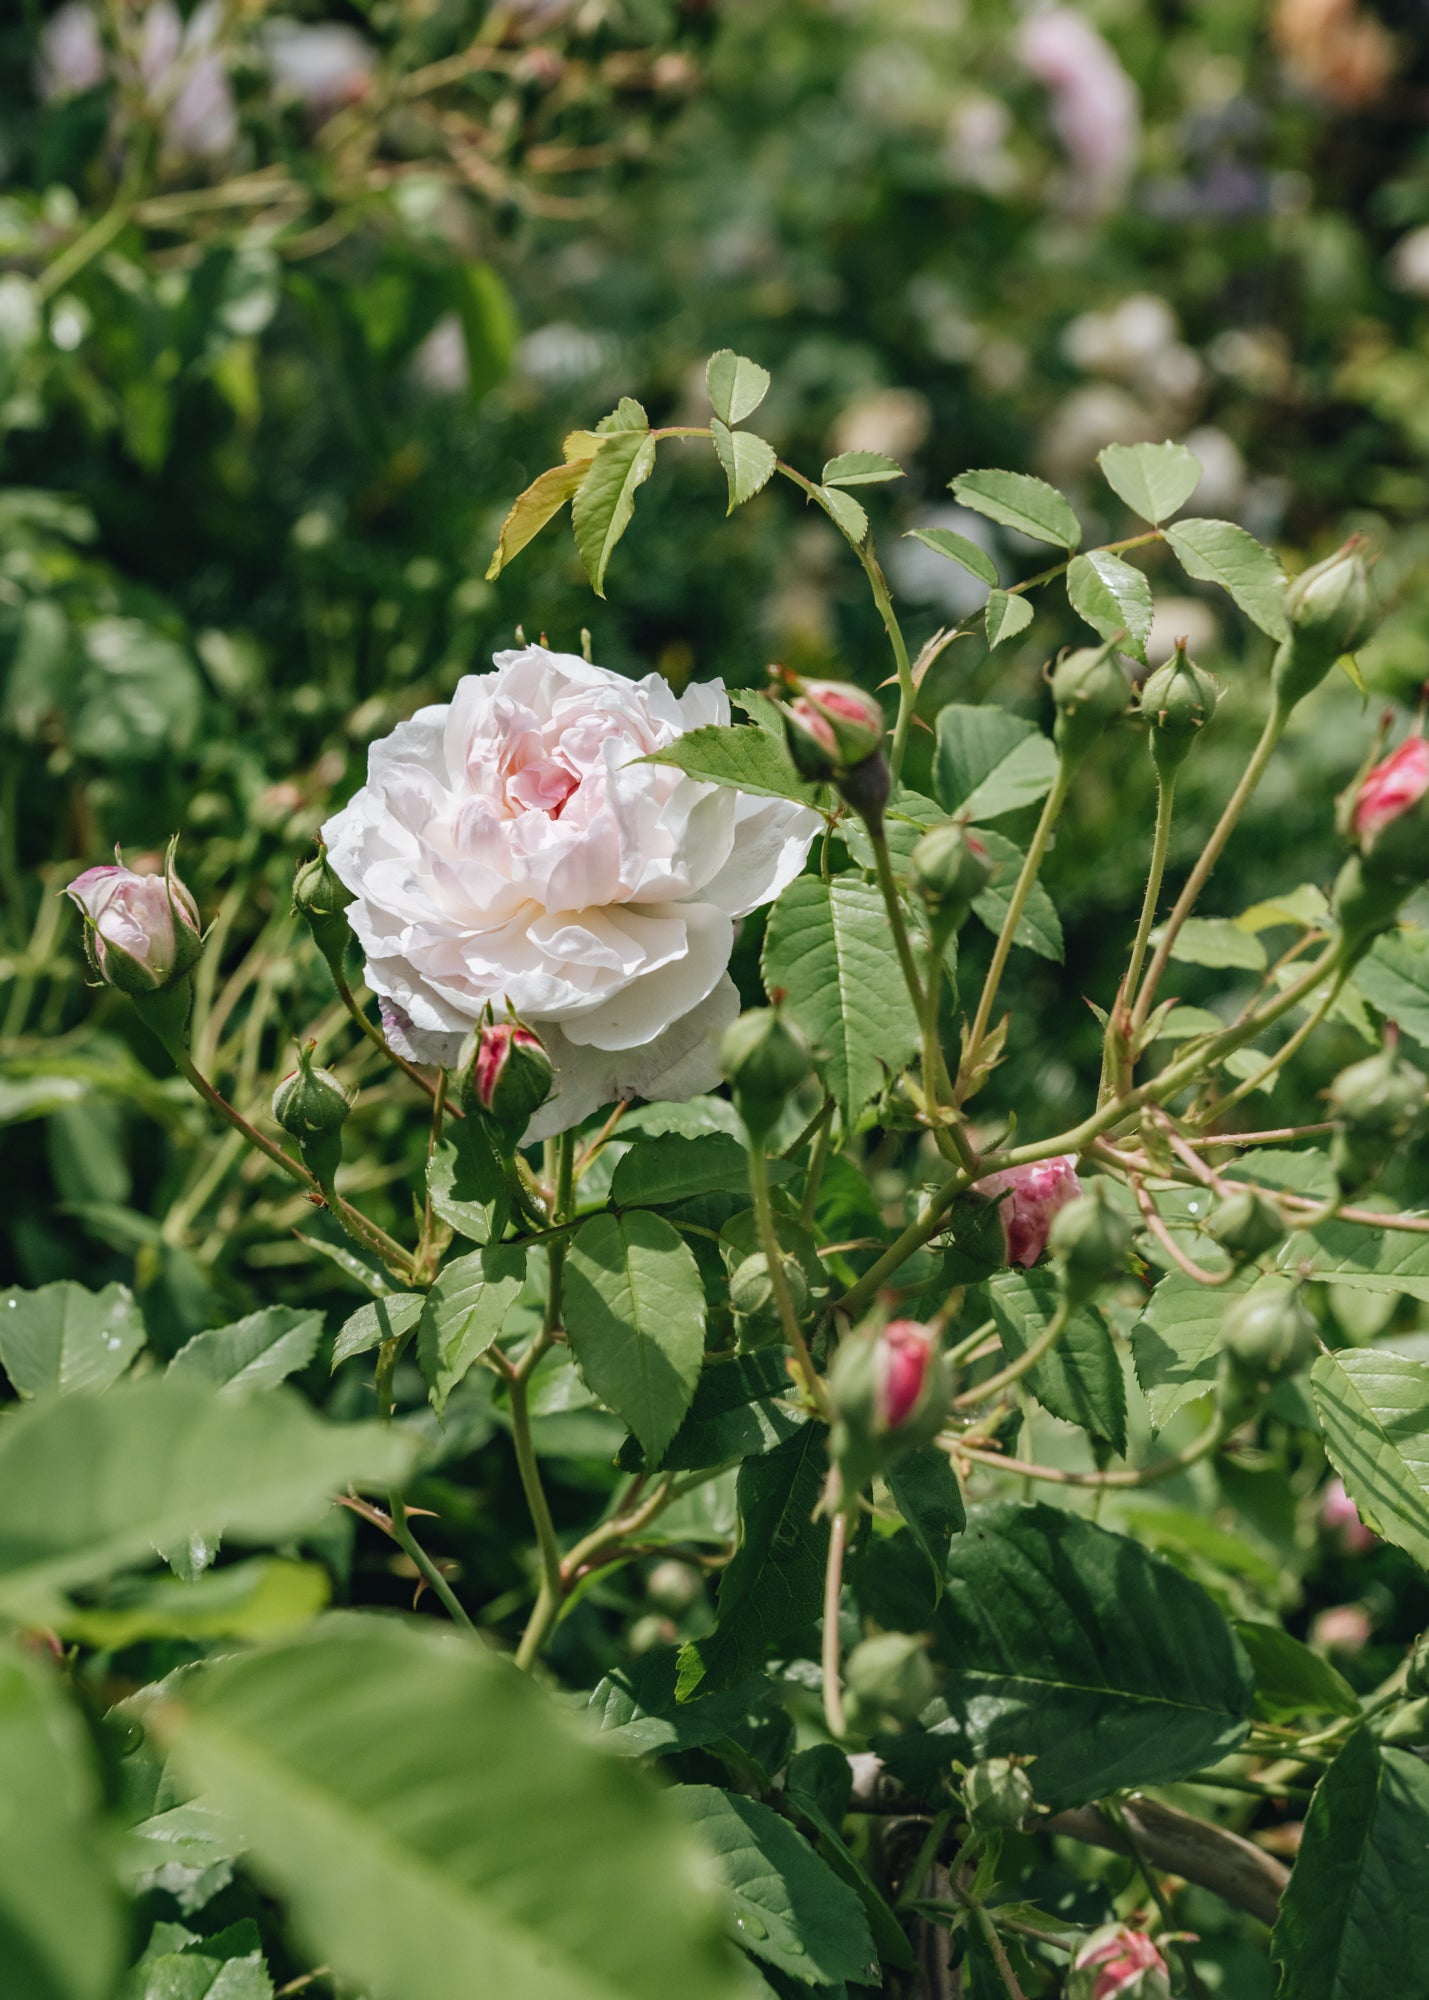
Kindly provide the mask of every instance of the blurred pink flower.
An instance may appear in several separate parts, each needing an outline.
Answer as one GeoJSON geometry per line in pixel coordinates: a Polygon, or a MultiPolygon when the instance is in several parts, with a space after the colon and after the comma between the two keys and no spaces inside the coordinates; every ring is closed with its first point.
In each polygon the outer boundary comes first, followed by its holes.
{"type": "Polygon", "coordinates": [[[1113,207],[1122,195],[1140,156],[1141,132],[1139,92],[1112,49],[1083,14],[1073,8],[1055,6],[1035,14],[1022,25],[1017,48],[1023,64],[1051,93],[1053,126],[1078,179],[1079,204],[1094,211],[1113,207]]]}
{"type": "Polygon", "coordinates": [[[1313,1643],[1330,1650],[1357,1652],[1368,1643],[1373,1631],[1371,1619],[1361,1605],[1348,1604],[1327,1608],[1313,1620],[1310,1636],[1313,1643]]]}
{"type": "Polygon", "coordinates": [[[1324,1529],[1335,1537],[1344,1551],[1353,1554],[1361,1553],[1375,1546],[1377,1537],[1364,1523],[1355,1504],[1350,1498],[1342,1481],[1337,1478],[1329,1482],[1323,1491],[1320,1514],[1321,1523],[1324,1529]]]}
{"type": "Polygon", "coordinates": [[[1353,810],[1353,828],[1360,839],[1371,844],[1378,833],[1418,803],[1429,789],[1429,743],[1423,736],[1415,735],[1410,737],[1366,775],[1356,797],[1353,810]]]}

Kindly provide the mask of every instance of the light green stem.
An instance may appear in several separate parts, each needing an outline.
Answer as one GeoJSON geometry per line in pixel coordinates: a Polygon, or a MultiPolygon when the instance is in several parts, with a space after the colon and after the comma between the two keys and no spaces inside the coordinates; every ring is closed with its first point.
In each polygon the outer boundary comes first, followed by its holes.
{"type": "Polygon", "coordinates": [[[798,1322],[774,1222],[767,1167],[761,1142],[750,1136],[748,1167],[752,1200],[758,1233],[778,1311],[782,1330],[788,1343],[794,1350],[809,1397],[821,1414],[828,1415],[827,1390],[816,1369],[807,1343],[798,1322]]]}
{"type": "Polygon", "coordinates": [[[1144,898],[1123,991],[1123,1004],[1129,1010],[1133,1005],[1151,930],[1155,919],[1169,847],[1176,779],[1174,774],[1159,779],[1155,828],[1144,898]]]}
{"type": "Polygon", "coordinates": [[[1016,931],[1032,888],[1037,878],[1052,833],[1068,794],[1071,772],[1065,761],[1059,761],[1057,775],[1049,792],[1011,896],[986,977],[968,1041],[969,1059],[974,1061],[986,1032],[1016,931]]]}
{"type": "Polygon", "coordinates": [[[953,1407],[959,1409],[969,1408],[992,1399],[1004,1389],[1028,1373],[1049,1353],[1065,1333],[1070,1317],[1070,1306],[1064,1298],[1058,1304],[1044,1331],[1023,1353],[989,1378],[954,1398],[953,1407]]]}
{"type": "Polygon", "coordinates": [[[841,1681],[841,1656],[839,1618],[849,1517],[841,1507],[831,1519],[824,1590],[822,1644],[821,1648],[823,1709],[828,1730],[836,1742],[842,1742],[847,1732],[841,1681]]]}
{"type": "Polygon", "coordinates": [[[435,1562],[422,1548],[413,1535],[407,1522],[405,1501],[399,1489],[392,1488],[388,1497],[394,1538],[455,1621],[469,1630],[475,1631],[473,1623],[435,1562]]]}

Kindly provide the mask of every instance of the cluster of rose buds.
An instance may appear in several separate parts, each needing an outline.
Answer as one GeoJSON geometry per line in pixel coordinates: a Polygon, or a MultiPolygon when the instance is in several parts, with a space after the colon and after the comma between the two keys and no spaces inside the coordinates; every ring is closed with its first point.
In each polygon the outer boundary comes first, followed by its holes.
{"type": "Polygon", "coordinates": [[[876,698],[851,683],[806,680],[784,671],[783,678],[796,697],[783,711],[790,756],[800,773],[813,782],[832,782],[848,804],[873,826],[879,826],[889,796],[891,779],[883,750],[887,724],[876,698]]]}
{"type": "Polygon", "coordinates": [[[1146,1934],[1115,1923],[1095,1932],[1074,1958],[1068,1989],[1068,2000],[1170,2000],[1171,1991],[1168,1965],[1154,1942],[1146,1934]]]}

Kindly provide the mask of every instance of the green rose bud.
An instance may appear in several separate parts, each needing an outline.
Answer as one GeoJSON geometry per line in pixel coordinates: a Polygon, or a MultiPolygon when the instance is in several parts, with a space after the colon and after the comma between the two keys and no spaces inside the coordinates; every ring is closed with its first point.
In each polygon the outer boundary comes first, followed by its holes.
{"type": "Polygon", "coordinates": [[[923,901],[935,934],[944,938],[963,926],[974,903],[988,885],[995,871],[983,843],[960,826],[951,823],[930,829],[915,845],[908,866],[908,885],[923,901]]]}
{"type": "Polygon", "coordinates": [[[280,1127],[297,1140],[305,1163],[324,1186],[330,1185],[341,1158],[341,1129],[351,1110],[352,1095],[331,1070],[313,1067],[314,1041],[299,1048],[298,1068],[279,1083],[272,1099],[272,1115],[280,1127]]]}
{"type": "Polygon", "coordinates": [[[1217,707],[1218,691],[1215,680],[1188,657],[1185,640],[1177,640],[1172,658],[1152,673],[1142,689],[1140,709],[1150,725],[1150,750],[1156,770],[1163,779],[1175,775],[1217,707]]]}
{"type": "Polygon", "coordinates": [[[845,1683],[862,1711],[871,1718],[888,1716],[899,1722],[914,1722],[936,1694],[937,1678],[921,1638],[891,1630],[863,1640],[849,1655],[844,1668],[845,1683]]]}
{"type": "Polygon", "coordinates": [[[301,865],[293,879],[292,908],[306,923],[319,950],[337,979],[342,977],[346,951],[351,935],[345,913],[353,898],[328,863],[326,849],[320,845],[318,854],[301,865]]]}
{"type": "MultiPolygon", "coordinates": [[[[729,1285],[730,1306],[740,1323],[739,1347],[748,1353],[782,1339],[782,1323],[768,1261],[763,1252],[755,1252],[743,1260],[731,1274],[729,1285]]],[[[786,1255],[781,1258],[785,1278],[796,1317],[802,1318],[808,1306],[808,1282],[801,1264],[794,1257],[786,1255]]]]}
{"type": "Polygon", "coordinates": [[[1283,602],[1291,633],[1278,650],[1272,665],[1272,689],[1279,704],[1287,710],[1316,688],[1339,657],[1363,644],[1379,622],[1362,537],[1354,536],[1334,555],[1302,573],[1288,588],[1283,602]]]}
{"type": "Polygon", "coordinates": [[[974,1832],[982,1833],[1020,1828],[1035,1812],[1035,1794],[1026,1770],[1010,1758],[991,1758],[972,1765],[963,1777],[960,1788],[969,1823],[974,1832]]]}
{"type": "Polygon", "coordinates": [[[1425,1075],[1401,1056],[1396,1038],[1381,1051],[1342,1071],[1330,1088],[1327,1098],[1339,1126],[1331,1142],[1330,1157],[1342,1192],[1353,1193],[1375,1179],[1396,1146],[1407,1137],[1423,1111],[1427,1086],[1425,1075]]]}
{"type": "Polygon", "coordinates": [[[1229,1252],[1237,1265],[1251,1261],[1269,1251],[1285,1237],[1286,1229],[1280,1211],[1273,1201],[1256,1188],[1246,1188],[1217,1202],[1207,1221],[1208,1232],[1229,1252]]]}
{"type": "Polygon", "coordinates": [[[1097,649],[1083,648],[1063,655],[1051,675],[1051,690],[1057,713],[1053,736],[1064,765],[1070,767],[1083,760],[1110,722],[1127,710],[1130,696],[1130,683],[1117,658],[1117,641],[1112,641],[1097,649]]]}
{"type": "Polygon", "coordinates": [[[1058,1270],[1065,1296],[1073,1307],[1087,1302],[1102,1284],[1121,1274],[1137,1233],[1134,1224],[1112,1204],[1105,1181],[1092,1181],[1082,1195],[1057,1212],[1048,1233],[1048,1248],[1058,1270]]]}
{"type": "Polygon", "coordinates": [[[1408,1695],[1418,1698],[1429,1696],[1429,1631],[1420,1634],[1416,1641],[1407,1666],[1405,1685],[1408,1695]]]}
{"type": "Polygon", "coordinates": [[[470,1065],[461,1079],[460,1094],[463,1112],[484,1122],[501,1155],[508,1158],[520,1143],[530,1119],[550,1095],[554,1069],[544,1045],[533,1031],[514,1021],[482,1024],[470,1065]]]}
{"type": "Polygon", "coordinates": [[[1229,1306],[1222,1322],[1223,1355],[1232,1377],[1241,1383],[1267,1384],[1298,1371],[1310,1363],[1318,1350],[1317,1323],[1303,1301],[1298,1283],[1290,1280],[1268,1280],[1229,1306]]]}
{"type": "Polygon", "coordinates": [[[725,1032],[720,1045],[720,1066],[731,1087],[731,1095],[752,1138],[761,1142],[777,1122],[788,1099],[812,1071],[812,1055],[803,1033],[776,1008],[751,1009],[735,1020],[725,1032]]]}

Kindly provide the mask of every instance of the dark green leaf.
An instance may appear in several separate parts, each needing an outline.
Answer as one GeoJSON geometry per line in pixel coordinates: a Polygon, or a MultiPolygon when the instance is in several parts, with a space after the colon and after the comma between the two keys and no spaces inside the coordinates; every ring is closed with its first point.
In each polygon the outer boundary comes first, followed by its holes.
{"type": "Polygon", "coordinates": [[[1366,1730],[1352,1736],[1317,1787],[1271,1941],[1271,1954],[1280,1971],[1279,2000],[1397,2000],[1422,1991],[1429,1958],[1429,1899],[1419,1892],[1429,1840],[1429,1767],[1407,1751],[1378,1745],[1366,1730]]]}
{"type": "Polygon", "coordinates": [[[706,383],[709,399],[718,421],[731,427],[743,422],[763,401],[772,381],[769,372],[758,364],[726,348],[711,355],[706,368],[706,383]]]}
{"type": "Polygon", "coordinates": [[[679,1703],[676,1690],[677,1655],[672,1648],[658,1648],[609,1673],[591,1694],[587,1712],[609,1748],[630,1756],[659,1755],[701,1747],[724,1738],[742,1725],[759,1690],[753,1683],[687,1702],[679,1703]]]}
{"type": "Polygon", "coordinates": [[[1046,482],[1031,475],[1000,470],[977,470],[961,474],[951,482],[952,492],[962,504],[1037,541],[1073,550],[1081,541],[1081,529],[1072,506],[1060,492],[1046,482]]]}
{"type": "Polygon", "coordinates": [[[714,448],[727,477],[729,493],[728,514],[763,490],[776,469],[776,453],[764,439],[748,431],[732,431],[716,417],[711,426],[714,448]]]}
{"type": "Polygon", "coordinates": [[[933,784],[939,801],[950,814],[964,808],[973,820],[982,822],[1037,802],[1051,787],[1058,764],[1054,744],[1031,723],[991,704],[978,705],[948,704],[938,714],[933,784]]]}
{"type": "Polygon", "coordinates": [[[525,1277],[525,1252],[522,1248],[490,1245],[446,1264],[426,1297],[416,1330],[417,1356],[434,1410],[441,1415],[453,1388],[500,1336],[508,1313],[522,1290],[525,1277]]]}
{"type": "Polygon", "coordinates": [[[819,1836],[818,1853],[858,1896],[863,1905],[880,1961],[903,1971],[912,1971],[916,1962],[905,1933],[876,1884],[843,1838],[840,1822],[847,1812],[852,1788],[852,1770],[847,1755],[832,1743],[821,1743],[799,1753],[790,1760],[785,1779],[785,1798],[819,1836]]]}
{"type": "Polygon", "coordinates": [[[1311,1371],[1311,1386],[1328,1453],[1366,1524],[1384,1539],[1406,1550],[1422,1567],[1429,1568],[1429,1380],[1422,1362],[1377,1349],[1359,1349],[1319,1355],[1311,1371]]]}
{"type": "Polygon", "coordinates": [[[119,1378],[145,1343],[143,1318],[129,1288],[114,1283],[95,1293],[72,1281],[59,1281],[32,1291],[12,1289],[0,1296],[0,1361],[19,1396],[43,1398],[76,1390],[100,1390],[119,1378]]]}
{"type": "Polygon", "coordinates": [[[467,1637],[378,1616],[330,1618],[298,1641],[222,1662],[163,1719],[181,1772],[237,1825],[258,1879],[284,1898],[305,1950],[373,2000],[453,2000],[457,1994],[489,1993],[513,2000],[735,2000],[737,1985],[718,1935],[718,1907],[697,1851],[662,1796],[630,1761],[600,1753],[571,1729],[537,1684],[467,1637]]]}
{"type": "Polygon", "coordinates": [[[597,595],[604,597],[604,578],[610,555],[632,518],[635,492],[653,470],[656,449],[654,439],[647,432],[622,429],[613,433],[591,462],[572,502],[572,521],[576,542],[588,577],[597,595]]]}
{"type": "Polygon", "coordinates": [[[246,1393],[272,1388],[311,1361],[322,1332],[322,1315],[286,1307],[271,1307],[227,1326],[198,1334],[181,1349],[169,1364],[169,1374],[196,1376],[216,1385],[246,1393]]]}
{"type": "Polygon", "coordinates": [[[1243,529],[1229,522],[1194,518],[1174,524],[1165,531],[1166,538],[1188,576],[1213,583],[1223,587],[1252,622],[1273,639],[1282,640],[1289,632],[1283,607],[1285,578],[1277,557],[1243,529]]]}
{"type": "Polygon", "coordinates": [[[1039,1801],[1055,1810],[1092,1800],[1124,1786],[1169,1783],[1231,1752],[1245,1735],[1253,1687],[1249,1665],[1218,1607],[1200,1587],[1135,1543],[1046,1504],[1003,1503],[974,1509],[950,1553],[944,1597],[933,1624],[935,1656],[944,1664],[947,1718],[936,1726],[951,1755],[967,1761],[1014,1752],[1033,1759],[1029,1772],[1039,1801]]]}
{"type": "MultiPolygon", "coordinates": [[[[744,1147],[730,1135],[713,1133],[694,1137],[668,1135],[642,1140],[620,1159],[613,1172],[610,1200],[615,1207],[671,1205],[701,1193],[722,1192],[748,1194],[748,1159],[744,1147]]],[[[779,1177],[787,1179],[790,1171],[781,1161],[770,1165],[784,1169],[779,1177]]]]}
{"type": "Polygon", "coordinates": [[[693,1255],[670,1224],[645,1210],[632,1210],[620,1215],[601,1214],[584,1223],[571,1242],[565,1276],[565,1329],[585,1383],[627,1425],[653,1460],[676,1433],[691,1402],[703,1360],[705,1312],[703,1287],[693,1255]]]}
{"type": "Polygon", "coordinates": [[[1072,607],[1106,640],[1118,638],[1124,650],[1144,662],[1146,640],[1152,627],[1153,605],[1149,583],[1141,571],[1112,554],[1100,550],[1076,556],[1069,567],[1066,580],[1068,597],[1072,607]]]}
{"type": "Polygon", "coordinates": [[[802,1983],[821,1986],[876,1977],[875,1951],[864,1913],[856,1894],[833,1874],[791,1825],[758,1801],[705,1785],[679,1787],[672,1795],[686,1822],[719,1861],[730,1895],[729,1934],[744,1948],[802,1983]]]}
{"type": "Polygon", "coordinates": [[[716,1631],[685,1646],[679,1662],[679,1697],[688,1699],[707,1682],[710,1693],[732,1686],[759,1668],[775,1646],[818,1616],[828,1530],[814,1515],[827,1471],[826,1432],[822,1424],[810,1422],[773,1452],[743,1461],[737,1478],[741,1545],[721,1577],[716,1631]]]}
{"type": "Polygon", "coordinates": [[[784,989],[790,1013],[811,1041],[821,1079],[839,1105],[848,1131],[869,1099],[910,1060],[918,1041],[917,1021],[894,959],[886,912],[879,891],[854,874],[840,874],[827,882],[816,876],[799,877],[780,896],[768,918],[761,968],[766,990],[784,989]]]}
{"type": "Polygon", "coordinates": [[[953,1536],[963,1531],[966,1524],[966,1512],[959,1484],[947,1453],[934,1446],[900,1453],[887,1469],[886,1479],[895,1504],[932,1568],[935,1599],[941,1597],[946,1563],[953,1536]]]}
{"type": "Polygon", "coordinates": [[[1098,462],[1109,485],[1133,512],[1154,525],[1175,514],[1192,496],[1202,476],[1202,465],[1184,445],[1166,442],[1160,444],[1108,445],[1098,455],[1098,462]]]}
{"type": "Polygon", "coordinates": [[[665,1451],[649,1465],[652,1470],[700,1470],[768,1452],[792,1436],[808,1420],[804,1411],[789,1399],[791,1386],[784,1362],[784,1349],[770,1349],[705,1367],[686,1416],[665,1451]]]}
{"type": "Polygon", "coordinates": [[[1255,1680],[1255,1712],[1258,1717],[1277,1723],[1289,1723],[1306,1716],[1358,1716],[1361,1704],[1350,1685],[1330,1662],[1276,1625],[1237,1620],[1233,1627],[1250,1660],[1255,1680]]]}
{"type": "MultiPolygon", "coordinates": [[[[1051,1414],[1105,1439],[1120,1455],[1126,1451],[1126,1398],[1121,1366],[1106,1325],[1093,1307],[1076,1310],[1059,1342],[1024,1377],[1028,1388],[1051,1414]]],[[[1058,1281],[1052,1270],[1008,1270],[992,1279],[988,1287],[990,1306],[1008,1361],[1018,1360],[1041,1334],[1052,1317],[1058,1301],[1058,1281]]]]}
{"type": "Polygon", "coordinates": [[[975,543],[952,530],[935,528],[911,531],[909,538],[916,539],[936,553],[951,559],[981,581],[995,588],[998,583],[998,572],[992,559],[975,543]]]}
{"type": "Polygon", "coordinates": [[[399,1294],[364,1305],[350,1316],[338,1333],[333,1354],[333,1369],[352,1356],[364,1352],[408,1331],[418,1323],[425,1301],[425,1294],[399,1294]]]}

